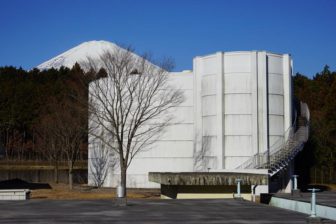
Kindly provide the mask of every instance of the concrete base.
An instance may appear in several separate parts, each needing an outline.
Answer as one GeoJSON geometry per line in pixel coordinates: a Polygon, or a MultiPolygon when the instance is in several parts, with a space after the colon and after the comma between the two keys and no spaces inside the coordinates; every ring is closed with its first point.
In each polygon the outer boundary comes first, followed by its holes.
{"type": "Polygon", "coordinates": [[[308,217],[307,219],[307,223],[310,224],[318,224],[323,223],[321,218],[317,217],[308,217]]]}
{"type": "MultiPolygon", "coordinates": [[[[273,196],[270,201],[269,205],[276,207],[287,209],[294,211],[300,212],[309,215],[311,214],[311,207],[310,202],[300,201],[293,199],[280,198],[280,197],[273,196]]],[[[327,219],[336,220],[336,207],[317,204],[316,207],[316,215],[319,217],[327,219]]]]}
{"type": "Polygon", "coordinates": [[[4,190],[0,190],[0,200],[26,200],[30,199],[30,190],[28,189],[2,189],[4,190]]]}
{"type": "Polygon", "coordinates": [[[246,200],[242,197],[236,197],[235,195],[234,199],[237,200],[246,200]]]}
{"type": "Polygon", "coordinates": [[[161,185],[174,186],[230,186],[235,185],[237,179],[241,180],[243,184],[241,185],[249,185],[247,186],[256,185],[268,185],[268,181],[269,177],[267,173],[259,173],[227,172],[149,172],[148,177],[149,181],[161,184],[161,185]]]}
{"type": "Polygon", "coordinates": [[[292,190],[291,193],[292,196],[300,196],[301,192],[300,190],[292,190]]]}
{"type": "Polygon", "coordinates": [[[127,198],[125,197],[116,197],[115,200],[115,205],[120,206],[127,206],[127,198]]]}
{"type": "MultiPolygon", "coordinates": [[[[177,193],[177,194],[176,198],[172,198],[166,195],[162,194],[161,195],[161,199],[231,199],[235,198],[235,199],[237,198],[232,196],[234,195],[232,193],[224,194],[226,193],[219,194],[221,193],[177,193]]],[[[250,193],[243,193],[245,194],[241,194],[241,196],[239,199],[251,201],[252,199],[252,197],[250,193]]]]}
{"type": "MultiPolygon", "coordinates": [[[[167,197],[173,199],[196,199],[196,198],[200,199],[228,198],[233,198],[236,191],[236,185],[224,186],[193,186],[179,185],[181,186],[173,185],[161,185],[161,194],[167,197]]],[[[250,201],[252,196],[250,192],[251,191],[251,187],[247,185],[243,185],[241,188],[241,196],[250,201]]]]}

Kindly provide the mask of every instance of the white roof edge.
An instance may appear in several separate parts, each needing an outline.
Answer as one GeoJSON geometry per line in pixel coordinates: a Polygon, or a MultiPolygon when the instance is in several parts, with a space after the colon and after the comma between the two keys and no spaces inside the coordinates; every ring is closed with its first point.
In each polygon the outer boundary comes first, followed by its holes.
{"type": "Polygon", "coordinates": [[[280,56],[287,55],[291,56],[291,54],[289,53],[275,53],[271,51],[263,50],[247,50],[245,51],[218,51],[214,53],[208,54],[201,56],[195,56],[194,59],[197,58],[204,58],[214,56],[218,53],[226,54],[230,55],[231,54],[241,54],[255,52],[265,52],[267,54],[271,54],[280,56]]]}

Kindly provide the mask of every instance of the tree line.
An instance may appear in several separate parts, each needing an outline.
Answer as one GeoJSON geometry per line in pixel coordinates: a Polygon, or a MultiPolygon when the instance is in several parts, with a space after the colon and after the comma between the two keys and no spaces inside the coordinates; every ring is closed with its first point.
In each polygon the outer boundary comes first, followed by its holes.
{"type": "Polygon", "coordinates": [[[88,85],[94,76],[94,72],[89,72],[85,73],[77,63],[71,69],[63,67],[57,70],[51,69],[42,71],[35,69],[28,71],[10,66],[0,67],[0,155],[3,161],[32,161],[37,162],[44,161],[48,162],[55,167],[55,180],[57,183],[58,171],[59,162],[67,162],[69,170],[69,182],[72,186],[72,176],[74,164],[78,160],[87,160],[88,108],[87,104],[88,100],[88,85]]]}
{"type": "Polygon", "coordinates": [[[321,72],[317,73],[311,79],[298,72],[294,77],[294,90],[296,98],[299,100],[307,103],[309,107],[311,116],[310,123],[310,136],[309,141],[302,153],[299,166],[303,167],[308,170],[313,167],[326,171],[318,174],[319,175],[323,175],[323,173],[328,173],[328,176],[326,182],[335,182],[334,172],[336,163],[336,71],[330,71],[329,65],[326,65],[321,72]]]}

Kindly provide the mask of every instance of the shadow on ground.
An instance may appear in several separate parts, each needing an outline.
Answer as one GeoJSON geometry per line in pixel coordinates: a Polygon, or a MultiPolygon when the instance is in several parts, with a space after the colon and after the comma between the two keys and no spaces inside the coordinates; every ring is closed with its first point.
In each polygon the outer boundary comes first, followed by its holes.
{"type": "Polygon", "coordinates": [[[24,181],[20,179],[9,179],[11,180],[0,181],[0,189],[33,189],[31,190],[38,189],[51,189],[51,186],[47,183],[32,183],[24,181]]]}

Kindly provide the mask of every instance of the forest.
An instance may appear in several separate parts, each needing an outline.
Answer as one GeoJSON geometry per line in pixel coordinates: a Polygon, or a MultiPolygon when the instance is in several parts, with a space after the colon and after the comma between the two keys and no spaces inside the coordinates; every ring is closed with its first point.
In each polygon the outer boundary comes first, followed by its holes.
{"type": "Polygon", "coordinates": [[[68,156],[75,156],[81,159],[86,159],[87,149],[87,113],[85,102],[87,101],[88,75],[87,77],[77,64],[72,69],[62,68],[58,70],[52,69],[45,71],[40,71],[36,69],[26,71],[20,68],[8,67],[4,67],[0,68],[0,87],[1,91],[0,100],[0,133],[1,155],[5,160],[52,160],[57,158],[66,159],[68,150],[58,150],[58,148],[72,147],[76,148],[74,154],[68,156]],[[70,139],[65,139],[67,134],[70,139]]]}
{"type": "Polygon", "coordinates": [[[293,79],[294,85],[294,91],[295,97],[299,100],[307,103],[309,107],[311,116],[310,125],[310,133],[309,140],[301,154],[298,158],[298,167],[306,169],[306,172],[310,171],[310,182],[327,183],[336,183],[335,171],[336,165],[336,116],[336,71],[330,71],[329,65],[325,65],[321,72],[317,73],[311,78],[299,73],[296,74],[293,79]]]}
{"type": "MultiPolygon", "coordinates": [[[[104,70],[95,75],[92,71],[85,73],[77,63],[72,69],[62,67],[58,70],[52,69],[41,71],[37,69],[27,70],[10,66],[0,67],[0,161],[43,161],[55,166],[62,162],[67,162],[70,170],[76,161],[87,161],[88,107],[87,100],[89,82],[104,75],[104,70]]],[[[304,169],[310,169],[314,167],[328,172],[325,182],[335,182],[334,174],[336,149],[336,71],[331,71],[327,65],[321,71],[310,78],[298,73],[293,77],[294,91],[296,99],[307,103],[311,112],[310,131],[310,140],[299,157],[305,164],[304,169]]]]}

